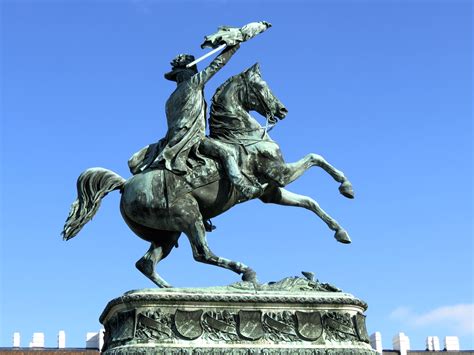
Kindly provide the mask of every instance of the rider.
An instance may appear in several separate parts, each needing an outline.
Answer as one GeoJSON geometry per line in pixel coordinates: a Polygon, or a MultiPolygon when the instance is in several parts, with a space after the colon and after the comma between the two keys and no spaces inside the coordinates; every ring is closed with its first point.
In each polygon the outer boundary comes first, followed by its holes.
{"type": "Polygon", "coordinates": [[[170,171],[182,175],[188,172],[189,167],[203,162],[201,152],[220,161],[229,179],[242,194],[248,199],[252,198],[261,193],[261,187],[248,184],[240,171],[235,154],[232,149],[212,139],[206,137],[206,111],[207,107],[204,96],[204,86],[229,60],[239,48],[239,44],[227,47],[212,61],[208,67],[199,72],[195,64],[187,69],[186,65],[194,61],[194,56],[186,54],[180,54],[171,61],[172,70],[164,75],[166,79],[177,82],[177,87],[166,102],[166,114],[168,126],[168,130],[158,155],[148,167],[152,168],[162,164],[170,171]]]}

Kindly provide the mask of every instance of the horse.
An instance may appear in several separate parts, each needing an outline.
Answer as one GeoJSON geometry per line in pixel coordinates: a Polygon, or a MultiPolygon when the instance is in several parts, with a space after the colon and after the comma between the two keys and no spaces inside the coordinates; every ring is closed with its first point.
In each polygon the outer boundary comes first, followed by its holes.
{"type": "MultiPolygon", "coordinates": [[[[128,226],[137,236],[150,243],[149,251],[136,262],[136,268],[160,288],[172,287],[156,271],[156,265],[167,256],[177,244],[179,236],[183,233],[189,238],[194,260],[228,269],[242,275],[242,280],[257,283],[257,274],[253,269],[243,263],[218,256],[211,251],[206,238],[206,221],[223,213],[245,199],[223,174],[208,174],[215,177],[196,188],[174,193],[175,198],[167,206],[160,202],[166,191],[164,186],[170,177],[178,181],[183,178],[163,169],[149,169],[133,176],[127,180],[110,170],[102,168],[90,168],[83,172],[77,180],[77,198],[72,205],[62,233],[64,241],[74,237],[99,209],[102,198],[114,189],[121,191],[120,210],[123,218],[128,226]]],[[[214,139],[233,148],[242,168],[242,173],[253,182],[261,184],[262,191],[250,199],[259,198],[262,202],[304,208],[313,212],[324,221],[334,233],[335,240],[346,244],[351,242],[348,233],[311,198],[288,191],[284,187],[298,178],[311,167],[321,167],[339,184],[339,193],[348,198],[354,198],[352,185],[342,172],[336,169],[321,156],[311,153],[294,163],[286,163],[277,143],[270,138],[268,131],[278,120],[285,118],[288,111],[264,81],[258,63],[248,69],[230,78],[217,89],[212,99],[209,122],[210,137],[205,139],[214,139]],[[250,115],[249,111],[255,111],[268,119],[263,128],[257,120],[250,115]]],[[[202,170],[207,174],[209,170],[202,170]]]]}

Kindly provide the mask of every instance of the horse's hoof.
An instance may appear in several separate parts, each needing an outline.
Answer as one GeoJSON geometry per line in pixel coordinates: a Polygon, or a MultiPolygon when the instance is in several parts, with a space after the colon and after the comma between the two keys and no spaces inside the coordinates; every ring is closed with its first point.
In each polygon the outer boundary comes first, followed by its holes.
{"type": "Polygon", "coordinates": [[[346,244],[350,244],[351,242],[351,240],[347,232],[343,229],[340,229],[336,231],[335,235],[335,239],[340,242],[346,244]]]}
{"type": "Polygon", "coordinates": [[[173,288],[173,286],[171,285],[157,274],[155,272],[154,275],[153,275],[149,277],[152,282],[159,288],[173,288]]]}
{"type": "Polygon", "coordinates": [[[354,193],[352,185],[348,180],[346,180],[339,186],[339,190],[341,194],[347,198],[353,199],[354,197],[354,193]]]}
{"type": "Polygon", "coordinates": [[[156,285],[160,288],[173,288],[173,286],[167,283],[161,283],[156,285]]]}
{"type": "Polygon", "coordinates": [[[243,281],[254,282],[252,283],[257,284],[258,283],[257,278],[256,272],[254,270],[250,269],[249,269],[243,273],[242,278],[243,281]]]}

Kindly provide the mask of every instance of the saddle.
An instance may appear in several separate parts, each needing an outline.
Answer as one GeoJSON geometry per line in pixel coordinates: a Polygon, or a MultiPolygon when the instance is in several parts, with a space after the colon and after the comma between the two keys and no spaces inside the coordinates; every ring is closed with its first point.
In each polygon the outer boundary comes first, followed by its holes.
{"type": "Polygon", "coordinates": [[[177,198],[193,191],[201,187],[217,181],[226,176],[222,170],[220,162],[206,156],[200,156],[198,160],[189,156],[189,172],[183,175],[174,173],[165,168],[164,164],[153,164],[163,145],[163,139],[158,142],[149,145],[136,152],[128,161],[129,168],[132,174],[135,175],[153,170],[157,170],[161,172],[162,185],[164,198],[161,204],[163,208],[168,208],[177,198]]]}

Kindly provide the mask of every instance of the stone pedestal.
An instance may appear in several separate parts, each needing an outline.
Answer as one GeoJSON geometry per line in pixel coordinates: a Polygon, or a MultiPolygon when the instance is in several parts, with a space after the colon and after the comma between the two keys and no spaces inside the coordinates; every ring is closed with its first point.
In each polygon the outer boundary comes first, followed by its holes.
{"type": "Polygon", "coordinates": [[[295,277],[285,279],[279,282],[256,286],[251,283],[243,282],[225,287],[194,289],[146,289],[129,292],[109,302],[99,320],[105,327],[105,343],[102,350],[106,355],[139,354],[216,354],[299,354],[377,354],[369,345],[370,340],[366,328],[364,312],[367,306],[364,302],[329,285],[310,280],[295,277]]]}

